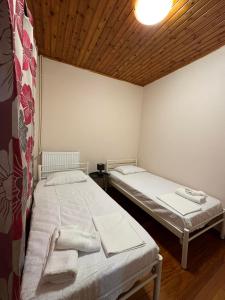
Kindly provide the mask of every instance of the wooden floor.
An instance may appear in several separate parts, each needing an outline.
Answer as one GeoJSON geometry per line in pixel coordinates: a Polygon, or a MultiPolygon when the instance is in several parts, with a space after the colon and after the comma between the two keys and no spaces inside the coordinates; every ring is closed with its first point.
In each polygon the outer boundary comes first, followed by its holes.
{"type": "MultiPolygon", "coordinates": [[[[180,266],[181,248],[178,238],[176,237],[137,206],[113,188],[110,188],[108,192],[112,198],[118,202],[125,209],[146,229],[156,242],[160,248],[160,252],[163,257],[163,267],[160,300],[225,300],[225,242],[219,238],[219,234],[215,229],[210,230],[190,243],[188,261],[188,268],[185,272],[180,266]]],[[[143,300],[152,299],[152,291],[153,285],[151,283],[131,297],[130,300],[143,300]]]]}

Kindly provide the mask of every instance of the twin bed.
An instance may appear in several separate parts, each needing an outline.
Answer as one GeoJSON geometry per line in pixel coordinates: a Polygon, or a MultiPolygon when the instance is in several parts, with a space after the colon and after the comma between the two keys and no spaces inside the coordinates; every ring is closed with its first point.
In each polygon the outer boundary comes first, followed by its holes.
{"type": "Polygon", "coordinates": [[[80,169],[87,173],[88,171],[88,164],[79,164],[79,154],[66,153],[44,153],[42,159],[43,164],[39,169],[39,173],[40,179],[35,190],[31,225],[22,281],[21,299],[25,300],[32,299],[44,299],[48,300],[59,299],[91,299],[99,299],[103,300],[118,299],[126,299],[131,295],[150,281],[154,281],[153,299],[158,300],[160,288],[162,258],[159,254],[159,248],[147,232],[122,208],[97,185],[89,176],[85,182],[52,186],[46,186],[45,183],[47,174],[57,171],[80,169]],[[110,214],[116,212],[118,212],[124,215],[135,230],[146,244],[142,247],[107,257],[102,247],[99,252],[85,254],[79,252],[78,265],[78,272],[75,282],[68,284],[58,284],[42,283],[41,279],[49,246],[49,242],[55,227],[73,224],[78,224],[82,230],[82,226],[92,226],[92,218],[97,216],[110,214]]]}
{"type": "Polygon", "coordinates": [[[159,200],[158,196],[164,194],[173,192],[181,186],[176,183],[168,180],[148,172],[143,172],[124,175],[115,170],[116,167],[126,165],[130,165],[137,166],[137,159],[131,159],[127,160],[107,160],[107,170],[110,174],[111,185],[117,189],[129,199],[148,213],[152,217],[159,222],[178,237],[182,245],[182,254],[181,265],[185,270],[187,266],[188,246],[190,241],[202,234],[211,228],[221,224],[221,238],[224,239],[225,233],[225,211],[222,206],[221,202],[213,197],[208,196],[206,202],[200,206],[202,210],[185,215],[183,215],[178,212],[159,200]]]}

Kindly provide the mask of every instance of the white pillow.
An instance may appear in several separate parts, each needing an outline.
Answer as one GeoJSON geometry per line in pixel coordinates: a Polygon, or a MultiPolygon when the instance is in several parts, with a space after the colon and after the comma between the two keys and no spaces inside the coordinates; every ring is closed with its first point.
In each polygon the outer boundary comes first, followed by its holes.
{"type": "Polygon", "coordinates": [[[125,175],[137,173],[143,172],[147,171],[144,169],[136,166],[130,165],[124,165],[122,166],[116,167],[114,170],[119,172],[125,175]]]}
{"type": "Polygon", "coordinates": [[[50,174],[47,178],[45,185],[47,186],[51,186],[67,184],[76,183],[87,181],[87,175],[86,175],[80,170],[73,170],[75,171],[58,172],[50,174]]]}

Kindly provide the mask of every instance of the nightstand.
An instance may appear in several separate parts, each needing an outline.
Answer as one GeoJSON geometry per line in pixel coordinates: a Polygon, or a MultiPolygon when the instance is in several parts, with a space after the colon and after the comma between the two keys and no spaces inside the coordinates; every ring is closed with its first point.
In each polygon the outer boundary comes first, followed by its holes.
{"type": "Polygon", "coordinates": [[[106,172],[101,172],[101,173],[97,171],[98,172],[93,172],[88,175],[102,188],[103,188],[106,192],[109,185],[109,178],[110,174],[106,172]]]}

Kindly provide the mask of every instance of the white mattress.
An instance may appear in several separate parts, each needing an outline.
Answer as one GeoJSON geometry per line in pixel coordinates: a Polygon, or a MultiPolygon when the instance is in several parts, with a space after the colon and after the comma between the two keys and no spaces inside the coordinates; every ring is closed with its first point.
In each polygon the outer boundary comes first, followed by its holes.
{"type": "Polygon", "coordinates": [[[22,282],[21,299],[25,300],[30,299],[76,299],[80,300],[107,299],[116,299],[118,295],[130,288],[136,280],[149,273],[151,264],[157,259],[159,249],[154,241],[144,229],[124,210],[98,186],[92,179],[88,178],[87,182],[47,187],[44,186],[44,181],[39,182],[35,191],[35,196],[32,220],[22,282]],[[53,230],[57,225],[78,224],[81,228],[93,227],[92,216],[96,216],[115,212],[126,214],[135,230],[147,244],[143,247],[111,256],[107,258],[102,248],[100,252],[88,254],[83,254],[79,253],[78,264],[79,271],[76,279],[74,283],[67,285],[39,284],[46,254],[47,254],[49,241],[53,230]]]}
{"type": "Polygon", "coordinates": [[[218,214],[223,212],[222,204],[219,200],[214,198],[210,196],[207,197],[207,201],[201,205],[202,210],[197,212],[191,213],[185,216],[182,215],[168,206],[156,197],[166,193],[170,193],[174,192],[177,188],[181,187],[181,185],[158,176],[152,174],[148,172],[144,172],[126,175],[124,175],[119,172],[115,171],[111,171],[110,174],[111,182],[118,184],[132,195],[134,196],[153,211],[154,213],[159,215],[160,217],[174,225],[179,229],[182,230],[186,228],[192,231],[200,228],[209,221],[210,218],[212,218],[218,214]],[[203,221],[203,225],[201,224],[203,221]]]}

